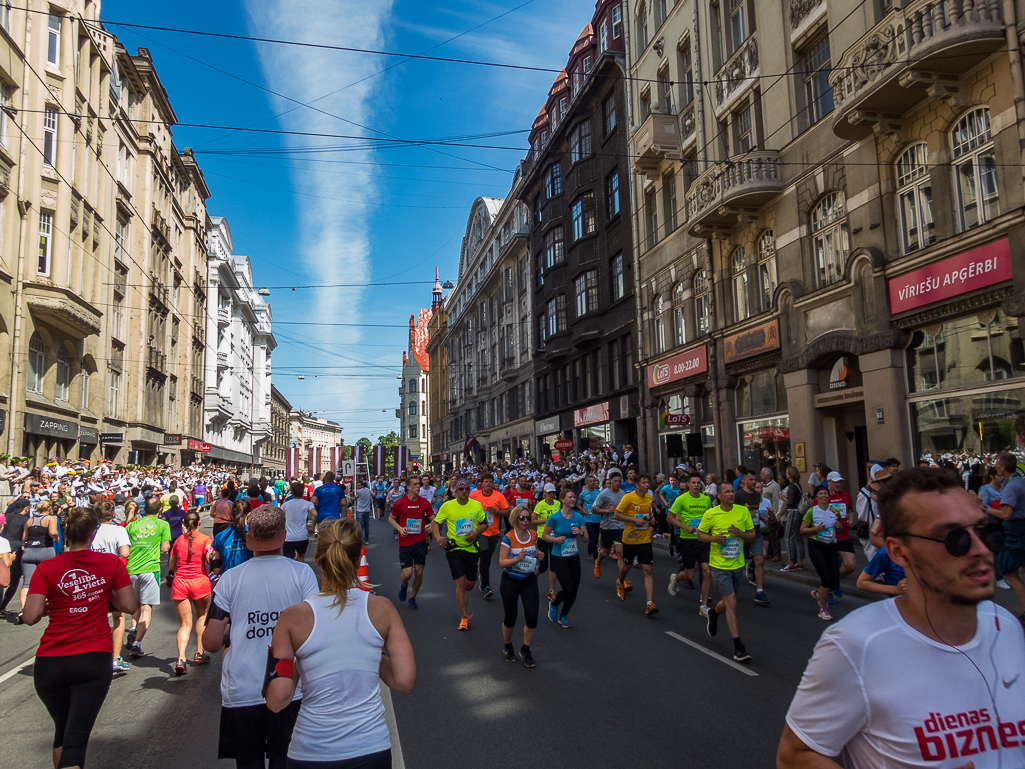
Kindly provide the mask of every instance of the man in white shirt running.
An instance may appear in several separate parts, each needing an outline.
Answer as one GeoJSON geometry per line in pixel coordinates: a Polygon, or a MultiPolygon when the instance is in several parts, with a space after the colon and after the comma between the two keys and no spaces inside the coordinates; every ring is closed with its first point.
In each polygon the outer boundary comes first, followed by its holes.
{"type": "Polygon", "coordinates": [[[1007,611],[991,602],[994,591],[994,553],[1002,543],[1001,532],[990,526],[975,497],[964,490],[957,477],[941,469],[917,468],[897,473],[877,494],[885,545],[892,560],[904,569],[910,589],[903,595],[855,610],[823,633],[788,712],[777,755],[777,769],[839,768],[831,757],[841,755],[847,769],[934,767],[941,769],[995,769],[1025,766],[1025,640],[1021,624],[1007,611]]]}

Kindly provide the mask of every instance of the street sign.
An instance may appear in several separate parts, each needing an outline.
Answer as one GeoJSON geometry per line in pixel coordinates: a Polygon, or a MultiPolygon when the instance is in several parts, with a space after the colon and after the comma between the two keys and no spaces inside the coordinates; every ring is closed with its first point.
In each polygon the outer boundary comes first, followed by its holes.
{"type": "Polygon", "coordinates": [[[565,438],[557,440],[553,445],[556,450],[563,451],[568,451],[573,449],[574,445],[572,439],[565,438]]]}

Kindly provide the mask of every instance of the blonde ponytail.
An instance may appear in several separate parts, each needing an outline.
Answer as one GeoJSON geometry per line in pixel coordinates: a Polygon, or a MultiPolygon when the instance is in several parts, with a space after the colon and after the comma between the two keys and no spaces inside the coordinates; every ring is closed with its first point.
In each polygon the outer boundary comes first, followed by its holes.
{"type": "Polygon", "coordinates": [[[321,570],[321,595],[335,595],[332,606],[339,606],[339,614],[346,607],[349,590],[359,585],[358,572],[362,546],[362,533],[358,524],[352,519],[338,519],[322,529],[319,533],[315,555],[316,564],[321,570]]]}

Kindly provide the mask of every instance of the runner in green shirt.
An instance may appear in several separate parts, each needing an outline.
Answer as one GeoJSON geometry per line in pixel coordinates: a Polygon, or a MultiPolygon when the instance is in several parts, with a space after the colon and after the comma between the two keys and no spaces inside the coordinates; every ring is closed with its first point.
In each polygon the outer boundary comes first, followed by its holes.
{"type": "Polygon", "coordinates": [[[701,563],[701,605],[700,613],[705,616],[710,593],[711,581],[709,566],[709,544],[697,541],[697,530],[703,516],[712,506],[711,498],[703,493],[704,486],[700,473],[693,472],[688,475],[686,492],[679,495],[672,505],[667,517],[670,524],[677,530],[680,571],[676,574],[671,575],[668,590],[671,595],[676,595],[679,579],[689,589],[694,590],[693,580],[695,565],[701,563]]]}
{"type": "Polygon", "coordinates": [[[468,630],[470,615],[468,611],[468,593],[473,587],[478,575],[479,561],[479,551],[478,538],[488,527],[485,511],[480,503],[469,498],[470,486],[466,479],[459,479],[455,484],[456,499],[446,501],[435,516],[433,530],[436,541],[445,552],[455,584],[457,601],[461,614],[459,630],[468,630]],[[442,536],[443,524],[446,528],[446,535],[442,536]]]}
{"type": "Polygon", "coordinates": [[[697,540],[710,543],[710,568],[712,579],[722,597],[715,607],[707,612],[707,631],[710,636],[716,636],[719,615],[725,613],[729,629],[735,645],[734,659],[740,662],[750,662],[751,658],[741,642],[737,614],[737,593],[745,563],[742,545],[744,541],[754,541],[755,535],[751,515],[746,507],[733,504],[735,493],[731,483],[723,483],[719,487],[720,506],[709,509],[703,516],[697,531],[697,540]]]}
{"type": "Polygon", "coordinates": [[[127,568],[135,594],[139,602],[139,608],[133,617],[133,627],[126,632],[126,643],[129,647],[129,655],[135,659],[144,654],[140,643],[151,622],[152,606],[160,604],[160,556],[169,552],[171,543],[169,524],[158,516],[162,509],[162,500],[155,496],[146,501],[141,517],[126,526],[131,548],[127,563],[127,568]]]}

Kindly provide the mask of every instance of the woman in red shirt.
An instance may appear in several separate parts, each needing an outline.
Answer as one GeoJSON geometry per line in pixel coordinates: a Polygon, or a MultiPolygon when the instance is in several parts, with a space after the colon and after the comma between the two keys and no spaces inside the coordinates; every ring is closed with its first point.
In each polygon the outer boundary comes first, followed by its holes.
{"type": "Polygon", "coordinates": [[[168,566],[169,576],[173,578],[172,587],[172,599],[180,619],[180,625],[177,635],[178,658],[174,670],[176,677],[187,673],[185,658],[187,646],[193,627],[193,607],[195,611],[195,630],[197,638],[197,651],[192,661],[197,665],[209,662],[210,658],[203,650],[202,640],[212,589],[207,567],[208,557],[212,550],[212,538],[199,531],[200,517],[196,511],[189,511],[182,520],[182,535],[176,539],[171,549],[168,566]]]}
{"type": "Polygon", "coordinates": [[[38,565],[31,580],[22,619],[24,624],[33,625],[48,613],[49,622],[42,636],[34,663],[34,684],[38,695],[54,721],[53,763],[55,767],[83,767],[90,733],[110,686],[113,672],[111,630],[107,617],[108,605],[132,615],[138,606],[124,563],[117,555],[91,552],[90,544],[99,526],[99,514],[93,509],[71,508],[66,525],[66,548],[63,553],[38,565]]]}

